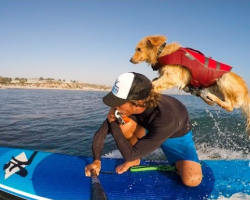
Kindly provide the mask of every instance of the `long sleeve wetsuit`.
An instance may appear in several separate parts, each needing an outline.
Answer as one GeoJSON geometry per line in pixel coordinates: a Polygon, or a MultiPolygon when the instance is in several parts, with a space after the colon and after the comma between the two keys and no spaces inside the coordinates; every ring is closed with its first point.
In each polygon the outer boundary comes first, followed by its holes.
{"type": "Polygon", "coordinates": [[[147,108],[140,114],[136,114],[129,116],[132,119],[137,123],[149,131],[145,136],[138,140],[138,142],[132,146],[129,141],[125,138],[117,121],[109,123],[107,118],[97,132],[95,134],[93,140],[92,148],[94,160],[100,160],[105,138],[109,132],[112,134],[119,149],[122,155],[126,161],[132,161],[136,159],[140,158],[150,153],[159,147],[160,147],[163,142],[169,138],[181,137],[187,133],[191,130],[191,126],[187,110],[185,106],[181,102],[174,98],[166,95],[162,95],[162,97],[158,104],[158,106],[154,108],[147,108]]]}

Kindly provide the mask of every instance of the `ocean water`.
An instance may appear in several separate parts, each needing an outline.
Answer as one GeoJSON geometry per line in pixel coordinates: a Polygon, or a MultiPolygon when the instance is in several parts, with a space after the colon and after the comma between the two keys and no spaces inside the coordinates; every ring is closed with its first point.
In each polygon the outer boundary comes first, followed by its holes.
{"type": "MultiPolygon", "coordinates": [[[[94,134],[105,119],[109,108],[103,104],[102,98],[108,92],[61,90],[48,90],[0,89],[0,146],[4,146],[46,151],[65,154],[91,156],[92,139],[94,134]]],[[[250,158],[250,142],[248,134],[245,131],[245,118],[239,109],[232,112],[228,112],[217,106],[207,106],[200,98],[189,95],[172,95],[186,105],[192,122],[195,142],[200,159],[243,159],[250,158]]],[[[103,151],[103,156],[110,157],[120,158],[121,156],[111,135],[108,135],[105,141],[105,145],[103,151]]],[[[146,159],[165,160],[164,154],[159,149],[144,158],[146,159]]]]}
{"type": "MultiPolygon", "coordinates": [[[[0,146],[13,147],[75,155],[91,156],[92,137],[102,123],[106,118],[109,108],[103,104],[102,98],[108,92],[61,90],[48,90],[0,89],[0,146]]],[[[250,142],[248,134],[245,131],[245,119],[240,110],[235,110],[229,113],[217,106],[212,107],[205,104],[200,98],[189,95],[172,95],[186,105],[192,122],[195,142],[198,153],[200,159],[250,159],[250,142]]],[[[122,158],[111,135],[107,136],[103,152],[103,157],[122,158]]],[[[164,160],[165,156],[159,148],[152,153],[142,159],[164,160]]],[[[250,199],[249,195],[238,193],[229,198],[223,197],[218,198],[221,200],[229,200],[250,199]]]]}

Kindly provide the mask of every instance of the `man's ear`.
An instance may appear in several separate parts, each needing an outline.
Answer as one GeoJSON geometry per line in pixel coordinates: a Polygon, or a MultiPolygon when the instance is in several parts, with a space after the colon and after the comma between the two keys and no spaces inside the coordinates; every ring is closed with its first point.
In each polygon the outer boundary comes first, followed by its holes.
{"type": "Polygon", "coordinates": [[[136,106],[139,107],[145,107],[145,104],[143,100],[139,100],[137,101],[136,102],[136,106]]]}

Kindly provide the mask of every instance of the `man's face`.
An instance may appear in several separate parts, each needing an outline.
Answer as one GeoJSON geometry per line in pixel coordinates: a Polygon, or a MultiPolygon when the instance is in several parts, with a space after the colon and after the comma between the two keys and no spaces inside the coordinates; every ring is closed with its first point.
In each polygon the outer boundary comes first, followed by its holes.
{"type": "Polygon", "coordinates": [[[136,106],[131,104],[132,103],[128,102],[120,106],[116,107],[116,108],[120,113],[121,115],[128,116],[132,114],[140,114],[138,113],[137,113],[136,106]]]}

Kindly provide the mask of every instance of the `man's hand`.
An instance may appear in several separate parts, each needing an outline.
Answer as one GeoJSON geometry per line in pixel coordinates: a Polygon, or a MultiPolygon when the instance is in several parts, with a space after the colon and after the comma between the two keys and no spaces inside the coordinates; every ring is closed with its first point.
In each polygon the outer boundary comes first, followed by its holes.
{"type": "Polygon", "coordinates": [[[85,176],[90,177],[91,175],[91,171],[92,169],[95,170],[95,171],[98,177],[100,172],[101,166],[101,162],[100,160],[96,160],[91,164],[87,165],[85,168],[85,176]]]}
{"type": "Polygon", "coordinates": [[[110,110],[107,117],[109,122],[112,122],[117,120],[117,118],[115,116],[115,108],[110,108],[110,110]]]}

